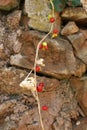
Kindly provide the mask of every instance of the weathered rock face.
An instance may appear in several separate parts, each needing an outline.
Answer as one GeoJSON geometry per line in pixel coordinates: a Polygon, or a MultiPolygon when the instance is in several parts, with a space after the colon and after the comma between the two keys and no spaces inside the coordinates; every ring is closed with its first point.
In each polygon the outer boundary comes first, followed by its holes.
{"type": "MultiPolygon", "coordinates": [[[[5,30],[4,24],[0,19],[0,67],[4,66],[6,64],[8,56],[6,53],[4,43],[3,45],[5,38],[4,40],[5,30]]],[[[1,16],[0,15],[0,17],[1,17],[1,16]]]]}
{"type": "Polygon", "coordinates": [[[68,38],[71,42],[73,47],[74,47],[76,56],[82,60],[86,65],[87,63],[87,30],[79,30],[81,31],[77,33],[72,35],[69,35],[68,38]]]}
{"type": "Polygon", "coordinates": [[[85,0],[81,0],[82,5],[86,12],[87,12],[87,1],[85,0]]]}
{"type": "MultiPolygon", "coordinates": [[[[72,127],[71,122],[71,118],[75,119],[74,118],[74,115],[77,119],[78,115],[77,106],[76,100],[74,100],[72,92],[69,86],[68,84],[67,86],[67,80],[62,81],[61,80],[60,85],[56,79],[51,79],[56,81],[54,85],[54,81],[50,82],[49,81],[46,77],[44,83],[47,79],[47,81],[44,87],[44,91],[42,93],[38,93],[40,100],[41,106],[46,105],[48,106],[48,110],[46,111],[42,111],[41,109],[41,112],[43,119],[44,126],[46,130],[52,130],[55,123],[55,119],[58,121],[56,122],[61,124],[57,127],[61,130],[63,129],[61,128],[66,128],[66,130],[67,130],[72,127]],[[60,123],[60,121],[63,121],[63,123],[60,123]],[[48,83],[49,85],[49,90],[48,87],[48,83]],[[59,86],[57,85],[59,84],[59,86]],[[56,84],[56,88],[55,86],[56,84]],[[68,124],[68,128],[67,127],[68,124]]],[[[5,129],[9,129],[9,130],[14,128],[14,130],[20,130],[22,129],[32,130],[32,128],[35,130],[41,130],[41,128],[39,118],[37,103],[34,98],[30,93],[25,94],[27,95],[18,95],[6,96],[0,95],[0,103],[1,101],[0,108],[0,112],[2,112],[4,110],[5,117],[3,114],[4,120],[1,125],[0,123],[0,128],[5,129]],[[9,103],[11,107],[10,107],[9,111],[6,110],[8,109],[5,109],[9,107],[9,103]],[[9,116],[8,113],[8,112],[10,112],[9,116]],[[12,98],[11,100],[9,99],[12,98]],[[10,101],[5,101],[8,100],[10,101]],[[16,125],[15,123],[16,121],[16,125]]],[[[53,128],[56,130],[57,130],[55,127],[53,128]]]]}
{"type": "MultiPolygon", "coordinates": [[[[28,1],[30,0],[25,0],[25,7],[26,14],[21,11],[20,12],[22,3],[19,5],[19,0],[17,1],[18,5],[12,7],[11,3],[7,6],[9,2],[13,2],[15,1],[5,0],[7,1],[2,0],[0,4],[7,5],[2,10],[6,10],[10,11],[3,15],[2,11],[1,11],[0,16],[0,130],[41,130],[41,127],[39,117],[37,102],[30,91],[19,86],[20,82],[24,80],[28,73],[33,68],[35,57],[36,50],[38,42],[43,38],[49,30],[50,26],[48,19],[48,14],[52,14],[49,4],[49,0],[37,0],[37,2],[34,0],[28,1]],[[10,12],[14,8],[18,6],[20,10],[10,12]],[[39,30],[45,32],[32,31],[31,28],[39,30]],[[28,18],[23,15],[28,15],[28,18]]],[[[87,101],[86,103],[87,95],[87,76],[84,76],[87,69],[87,56],[86,58],[87,53],[86,49],[87,41],[87,30],[82,30],[78,28],[75,24],[77,22],[81,24],[87,25],[87,15],[84,13],[82,8],[76,8],[83,11],[79,13],[74,11],[77,9],[72,10],[69,14],[66,14],[70,20],[74,20],[75,22],[71,22],[63,28],[62,33],[63,36],[59,35],[59,37],[54,39],[50,38],[52,34],[45,39],[48,45],[48,50],[43,49],[39,49],[39,55],[38,59],[42,58],[43,62],[43,66],[41,66],[40,72],[36,74],[37,82],[36,88],[40,83],[44,84],[44,88],[42,92],[38,92],[39,97],[41,106],[41,112],[45,129],[46,130],[71,130],[73,125],[72,121],[77,121],[80,112],[80,116],[87,115],[87,101]],[[45,104],[48,108],[45,112],[42,108],[45,104]],[[71,14],[73,12],[73,16],[71,14]]],[[[56,20],[54,24],[54,28],[57,29],[59,34],[60,28],[61,20],[59,12],[55,12],[55,16],[56,20]]],[[[81,120],[81,125],[85,130],[85,122],[83,125],[81,120]]],[[[33,70],[30,76],[34,77],[33,70]]],[[[76,130],[81,128],[75,126],[76,130]]],[[[23,2],[24,0],[20,0],[23,2]]],[[[66,18],[63,19],[67,20],[66,18]]]]}
{"type": "Polygon", "coordinates": [[[11,100],[13,101],[8,101],[6,102],[1,104],[0,107],[0,124],[2,120],[2,119],[6,118],[6,117],[8,114],[13,112],[13,109],[16,104],[16,100],[11,100]]]}
{"type": "Polygon", "coordinates": [[[71,81],[71,86],[76,96],[76,98],[78,101],[79,102],[80,106],[84,112],[86,116],[87,114],[87,101],[86,103],[87,95],[87,77],[82,77],[81,79],[77,78],[72,78],[71,81]]]}
{"type": "Polygon", "coordinates": [[[21,11],[19,10],[17,10],[13,12],[7,16],[7,22],[8,26],[12,29],[17,29],[19,27],[19,23],[21,18],[21,11]]]}
{"type": "Polygon", "coordinates": [[[69,20],[76,21],[78,24],[83,25],[81,24],[86,25],[87,25],[87,14],[84,9],[80,7],[72,8],[68,7],[70,8],[63,9],[65,10],[63,11],[61,16],[63,20],[67,21],[69,20]]]}
{"type": "MultiPolygon", "coordinates": [[[[24,79],[27,74],[27,72],[20,69],[16,70],[14,69],[16,68],[11,67],[13,68],[5,69],[7,68],[0,69],[0,92],[3,92],[11,94],[16,94],[25,93],[28,91],[24,91],[22,88],[21,89],[19,85],[22,80],[24,79]]],[[[45,91],[49,91],[57,89],[57,88],[59,85],[59,81],[55,79],[51,79],[50,81],[50,78],[42,77],[44,78],[37,76],[38,82],[37,80],[38,85],[40,82],[45,83],[46,87],[45,85],[45,91]]],[[[29,91],[28,92],[29,94],[29,91]]]]}
{"type": "Polygon", "coordinates": [[[76,25],[75,22],[71,21],[72,22],[68,22],[61,31],[61,34],[66,36],[67,35],[73,34],[79,31],[79,29],[76,25]]]}
{"type": "Polygon", "coordinates": [[[0,3],[0,10],[10,11],[11,10],[15,8],[16,6],[17,8],[19,4],[19,0],[1,0],[0,3]]]}
{"type": "MultiPolygon", "coordinates": [[[[48,37],[46,40],[48,44],[48,50],[39,50],[39,58],[43,58],[45,66],[41,68],[41,72],[44,74],[52,76],[58,78],[65,78],[71,75],[74,75],[81,76],[83,72],[85,72],[86,69],[84,64],[82,63],[79,65],[75,57],[74,56],[72,47],[67,40],[61,39],[59,38],[55,40],[50,40],[48,37]],[[82,70],[80,74],[76,72],[82,70]],[[80,69],[80,67],[84,68],[85,69],[80,69]]],[[[13,65],[22,66],[20,67],[31,69],[29,68],[33,68],[34,61],[35,55],[35,50],[38,43],[43,35],[40,34],[40,33],[32,31],[28,32],[25,32],[20,38],[20,42],[24,43],[21,49],[21,54],[16,55],[12,56],[11,57],[10,63],[13,65]],[[22,55],[23,53],[23,57],[22,55]]]]}
{"type": "Polygon", "coordinates": [[[78,124],[74,126],[73,129],[74,130],[86,130],[87,128],[87,118],[83,118],[83,119],[77,121],[77,123],[75,124],[78,124]]]}
{"type": "MultiPolygon", "coordinates": [[[[50,4],[48,0],[44,0],[40,1],[42,0],[34,1],[36,0],[28,1],[30,0],[25,0],[25,12],[28,13],[28,17],[30,18],[29,23],[29,27],[34,28],[32,29],[36,29],[42,31],[48,32],[50,29],[51,24],[50,23],[48,19],[48,15],[51,14],[51,10],[49,6],[49,4],[50,4]]],[[[60,24],[61,24],[60,20],[61,22],[60,17],[58,11],[55,15],[56,20],[55,24],[57,24],[57,26],[55,25],[59,30],[60,28],[60,24]]]]}

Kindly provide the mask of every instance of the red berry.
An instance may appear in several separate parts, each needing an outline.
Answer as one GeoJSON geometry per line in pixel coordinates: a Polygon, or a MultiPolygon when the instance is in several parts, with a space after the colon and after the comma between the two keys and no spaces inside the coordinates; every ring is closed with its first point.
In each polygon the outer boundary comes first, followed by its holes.
{"type": "Polygon", "coordinates": [[[48,107],[44,105],[43,107],[42,105],[42,110],[47,111],[48,109],[48,107]]]}
{"type": "Polygon", "coordinates": [[[37,85],[37,90],[38,92],[42,92],[43,91],[44,83],[39,83],[38,87],[37,85]]]}
{"type": "Polygon", "coordinates": [[[39,49],[42,49],[43,47],[42,43],[39,47],[39,49]]]}
{"type": "Polygon", "coordinates": [[[55,28],[53,31],[53,34],[57,34],[58,32],[57,28],[56,30],[55,28]]]}
{"type": "Polygon", "coordinates": [[[36,72],[39,72],[41,70],[40,66],[36,66],[36,72]]]}
{"type": "Polygon", "coordinates": [[[39,83],[39,86],[44,87],[44,83],[39,83]]]}
{"type": "Polygon", "coordinates": [[[55,22],[55,18],[53,17],[51,17],[50,20],[51,23],[55,22]]]}
{"type": "Polygon", "coordinates": [[[37,87],[37,91],[40,92],[44,91],[43,90],[43,87],[38,85],[37,87]]]}

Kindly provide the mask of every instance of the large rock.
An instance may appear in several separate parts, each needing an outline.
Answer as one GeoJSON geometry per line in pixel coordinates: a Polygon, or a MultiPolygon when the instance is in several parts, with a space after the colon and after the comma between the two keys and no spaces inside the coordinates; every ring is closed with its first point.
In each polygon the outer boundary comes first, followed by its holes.
{"type": "Polygon", "coordinates": [[[79,31],[79,29],[77,25],[76,26],[75,22],[71,21],[67,23],[61,31],[61,34],[66,36],[67,35],[73,34],[79,31]]]}
{"type": "MultiPolygon", "coordinates": [[[[51,24],[48,19],[48,15],[51,14],[51,10],[49,4],[50,4],[48,0],[44,0],[40,1],[42,0],[34,1],[36,0],[28,1],[30,0],[25,0],[25,12],[28,13],[28,17],[30,18],[29,23],[29,27],[34,28],[32,29],[36,29],[42,31],[48,32],[50,29],[51,24]]],[[[59,30],[60,28],[60,24],[61,24],[60,20],[61,22],[60,17],[58,11],[55,15],[56,20],[55,24],[57,24],[56,28],[57,27],[59,30]]]]}
{"type": "Polygon", "coordinates": [[[71,82],[71,86],[75,94],[75,96],[77,100],[85,115],[87,115],[87,100],[86,102],[87,98],[87,76],[83,76],[81,79],[77,78],[72,78],[70,82],[71,82]]]}
{"type": "MultiPolygon", "coordinates": [[[[66,40],[59,38],[54,40],[54,39],[47,38],[46,40],[48,44],[48,50],[39,50],[39,58],[43,58],[45,66],[41,67],[41,73],[45,74],[46,75],[52,76],[56,78],[66,78],[72,75],[79,76],[80,76],[84,73],[86,69],[84,64],[77,60],[74,56],[72,47],[67,40],[66,40]]],[[[36,47],[38,43],[44,35],[41,35],[40,33],[33,31],[29,31],[31,32],[24,32],[20,38],[20,42],[24,43],[23,44],[21,48],[20,54],[14,55],[11,56],[11,60],[10,61],[11,65],[15,65],[21,67],[31,69],[33,68],[35,55],[36,51],[36,47]]]]}
{"type": "MultiPolygon", "coordinates": [[[[74,113],[77,113],[77,103],[72,92],[71,88],[67,84],[67,80],[64,80],[60,82],[60,85],[56,79],[45,78],[44,83],[45,83],[44,90],[42,93],[38,93],[39,98],[40,100],[41,108],[43,107],[41,106],[45,105],[49,108],[48,109],[47,111],[44,111],[41,109],[42,118],[43,118],[43,122],[45,129],[46,130],[52,130],[55,122],[60,123],[60,125],[57,125],[55,130],[62,130],[64,128],[63,130],[70,130],[68,128],[72,128],[71,121],[71,112],[74,117],[74,113]],[[54,80],[56,81],[54,85],[54,80]],[[74,112],[72,113],[72,110],[74,112]],[[49,88],[51,89],[48,89],[49,88]],[[62,122],[64,123],[61,123],[62,122]],[[68,124],[68,127],[67,126],[68,124]]],[[[6,117],[2,124],[0,124],[0,129],[3,130],[9,130],[13,128],[15,129],[13,130],[33,130],[31,129],[38,130],[36,129],[41,130],[41,128],[38,111],[37,103],[31,93],[26,93],[28,94],[12,95],[5,96],[2,105],[6,104],[8,101],[5,100],[9,100],[11,103],[10,98],[11,98],[16,100],[16,104],[15,106],[10,108],[9,110],[11,109],[13,113],[12,113],[7,116],[6,117]]],[[[42,79],[41,82],[43,82],[43,77],[39,77],[39,80],[42,79]]],[[[1,101],[1,97],[0,95],[0,99],[1,101]]],[[[19,89],[18,89],[19,91],[21,90],[19,89]]],[[[8,85],[7,87],[9,87],[8,85]]],[[[16,88],[17,90],[17,87],[16,88]]],[[[6,106],[5,107],[6,109],[6,106]]]]}
{"type": "Polygon", "coordinates": [[[81,31],[77,33],[72,35],[67,36],[68,38],[71,42],[73,47],[74,47],[76,56],[82,60],[86,65],[87,63],[87,30],[79,30],[81,31]]]}
{"type": "MultiPolygon", "coordinates": [[[[25,90],[25,92],[19,85],[20,83],[25,77],[28,73],[25,71],[20,69],[16,69],[12,67],[13,68],[5,69],[7,68],[0,69],[0,92],[2,92],[12,94],[28,93],[31,91],[26,92],[28,91],[25,90]]],[[[43,82],[45,85],[45,91],[50,91],[56,89],[57,89],[57,88],[59,85],[59,81],[55,79],[51,79],[44,77],[43,78],[38,76],[37,77],[37,84],[40,84],[38,83],[43,82]]]]}
{"type": "Polygon", "coordinates": [[[75,7],[77,8],[73,7],[75,8],[71,7],[73,8],[69,7],[65,9],[64,10],[61,15],[62,19],[66,21],[70,20],[75,21],[78,23],[76,24],[81,24],[82,26],[82,24],[87,26],[87,14],[83,8],[81,7],[75,7]]]}
{"type": "Polygon", "coordinates": [[[19,4],[19,0],[1,0],[0,3],[0,10],[10,11],[11,10],[15,8],[16,6],[17,8],[19,4]]]}

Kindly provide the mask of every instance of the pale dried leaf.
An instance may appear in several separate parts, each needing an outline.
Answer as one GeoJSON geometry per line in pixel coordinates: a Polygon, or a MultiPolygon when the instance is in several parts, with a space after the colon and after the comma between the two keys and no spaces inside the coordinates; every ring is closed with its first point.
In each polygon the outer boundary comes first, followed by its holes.
{"type": "Polygon", "coordinates": [[[20,84],[20,87],[25,88],[32,91],[36,91],[35,80],[33,77],[29,77],[28,79],[24,79],[20,84]]]}

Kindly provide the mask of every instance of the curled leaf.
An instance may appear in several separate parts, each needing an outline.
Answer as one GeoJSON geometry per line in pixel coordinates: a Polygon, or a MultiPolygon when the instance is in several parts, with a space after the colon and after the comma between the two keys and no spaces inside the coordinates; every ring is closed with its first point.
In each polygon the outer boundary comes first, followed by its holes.
{"type": "Polygon", "coordinates": [[[20,84],[20,87],[25,88],[32,91],[36,91],[35,80],[33,77],[29,77],[28,79],[24,79],[20,84]]]}

